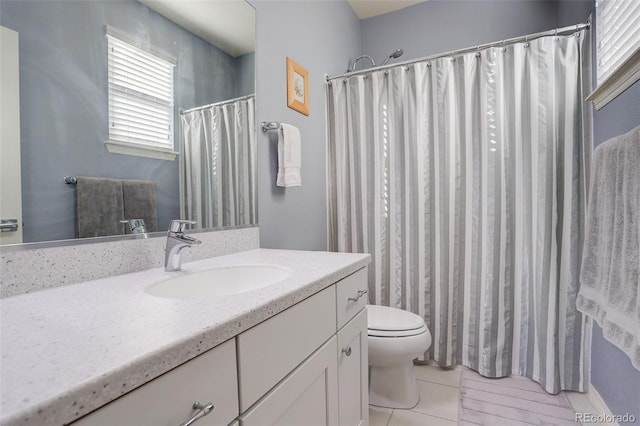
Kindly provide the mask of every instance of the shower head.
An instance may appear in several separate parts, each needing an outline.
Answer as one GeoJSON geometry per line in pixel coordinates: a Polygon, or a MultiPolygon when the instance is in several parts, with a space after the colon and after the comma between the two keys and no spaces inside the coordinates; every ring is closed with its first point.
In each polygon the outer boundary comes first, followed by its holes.
{"type": "Polygon", "coordinates": [[[386,58],[384,60],[381,64],[381,66],[386,64],[389,60],[399,58],[404,53],[403,49],[398,49],[393,52],[386,58]]]}

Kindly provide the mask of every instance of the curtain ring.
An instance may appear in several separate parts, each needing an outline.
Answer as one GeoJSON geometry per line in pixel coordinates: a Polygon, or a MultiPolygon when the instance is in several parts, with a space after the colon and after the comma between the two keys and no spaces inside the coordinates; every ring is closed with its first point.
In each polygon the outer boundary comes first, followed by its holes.
{"type": "Polygon", "coordinates": [[[432,64],[431,66],[431,62],[427,62],[427,67],[430,68],[431,68],[432,64]]]}

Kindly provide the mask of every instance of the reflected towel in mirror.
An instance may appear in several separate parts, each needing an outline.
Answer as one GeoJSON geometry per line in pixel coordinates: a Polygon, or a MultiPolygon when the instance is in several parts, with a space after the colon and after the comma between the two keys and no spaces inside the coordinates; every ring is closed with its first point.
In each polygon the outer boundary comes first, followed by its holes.
{"type": "Polygon", "coordinates": [[[120,221],[124,216],[122,181],[117,179],[85,177],[77,177],[76,192],[76,209],[77,237],[82,238],[124,234],[124,227],[120,221]]]}
{"type": "Polygon", "coordinates": [[[153,181],[135,180],[122,180],[124,219],[143,219],[146,226],[146,232],[154,232],[158,231],[157,222],[156,195],[156,185],[153,181]]]}

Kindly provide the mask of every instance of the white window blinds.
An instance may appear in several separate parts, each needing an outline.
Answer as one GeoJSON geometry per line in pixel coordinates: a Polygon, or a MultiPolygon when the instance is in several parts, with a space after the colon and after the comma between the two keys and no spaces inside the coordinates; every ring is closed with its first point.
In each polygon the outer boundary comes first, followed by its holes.
{"type": "Polygon", "coordinates": [[[135,47],[108,34],[108,84],[109,106],[109,140],[114,141],[173,149],[174,65],[159,57],[135,47]]]}
{"type": "Polygon", "coordinates": [[[615,71],[640,48],[640,0],[598,0],[596,4],[597,8],[597,56],[598,60],[597,67],[597,79],[599,85],[615,71]]]}

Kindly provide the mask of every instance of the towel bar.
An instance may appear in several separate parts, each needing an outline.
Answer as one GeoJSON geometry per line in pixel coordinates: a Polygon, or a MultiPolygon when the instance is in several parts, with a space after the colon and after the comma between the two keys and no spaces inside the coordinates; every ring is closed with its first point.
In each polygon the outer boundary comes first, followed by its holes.
{"type": "Polygon", "coordinates": [[[262,131],[265,132],[269,131],[270,130],[277,130],[281,128],[281,127],[280,123],[275,121],[271,122],[268,122],[264,121],[260,124],[262,124],[262,131]]]}
{"type": "Polygon", "coordinates": [[[77,180],[75,176],[65,176],[63,181],[64,181],[65,184],[77,184],[77,180]]]}

